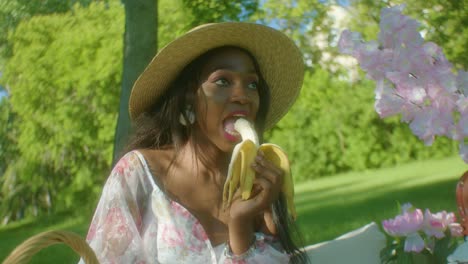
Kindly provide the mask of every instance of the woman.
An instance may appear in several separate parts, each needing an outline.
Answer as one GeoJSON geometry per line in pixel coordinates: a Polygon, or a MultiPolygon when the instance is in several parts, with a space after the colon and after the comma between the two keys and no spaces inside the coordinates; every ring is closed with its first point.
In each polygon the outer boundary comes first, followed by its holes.
{"type": "Polygon", "coordinates": [[[271,128],[287,111],[295,100],[302,84],[303,72],[302,56],[293,42],[281,33],[268,27],[254,24],[230,22],[200,26],[170,43],[159,52],[133,86],[129,104],[134,133],[128,145],[128,152],[115,166],[105,186],[88,234],[87,239],[102,263],[274,263],[305,262],[306,258],[292,241],[290,233],[291,222],[286,210],[283,196],[280,192],[283,172],[259,153],[252,167],[256,173],[252,197],[244,202],[237,193],[230,207],[224,210],[222,206],[222,192],[233,148],[241,139],[232,126],[236,119],[242,117],[254,123],[260,137],[265,129],[271,128]]]}

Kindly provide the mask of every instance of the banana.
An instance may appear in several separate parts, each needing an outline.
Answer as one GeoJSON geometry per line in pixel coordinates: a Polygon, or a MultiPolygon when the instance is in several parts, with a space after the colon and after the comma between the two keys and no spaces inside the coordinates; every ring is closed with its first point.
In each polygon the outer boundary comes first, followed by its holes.
{"type": "Polygon", "coordinates": [[[259,146],[259,142],[257,134],[252,124],[244,118],[238,118],[234,125],[235,130],[241,135],[242,141],[235,146],[228,169],[228,173],[223,191],[223,207],[225,208],[231,204],[233,195],[237,188],[240,188],[242,200],[246,200],[250,198],[252,188],[255,177],[255,171],[250,166],[254,161],[258,150],[263,152],[265,158],[284,171],[284,175],[282,191],[285,195],[288,211],[292,218],[296,220],[296,212],[294,204],[294,189],[289,160],[285,152],[277,145],[269,143],[263,144],[259,146]]]}

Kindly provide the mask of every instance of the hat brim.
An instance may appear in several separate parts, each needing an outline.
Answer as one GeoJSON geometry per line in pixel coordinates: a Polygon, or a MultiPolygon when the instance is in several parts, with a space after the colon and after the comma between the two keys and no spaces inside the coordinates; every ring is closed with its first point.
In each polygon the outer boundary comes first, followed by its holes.
{"type": "Polygon", "coordinates": [[[141,113],[149,111],[161,95],[165,93],[170,85],[186,65],[209,50],[224,46],[235,46],[249,51],[257,60],[262,75],[269,87],[271,96],[269,110],[265,122],[265,128],[270,129],[285,115],[298,96],[302,85],[304,73],[304,65],[301,52],[291,39],[279,31],[269,27],[257,24],[240,22],[226,22],[215,24],[209,24],[198,27],[173,41],[160,50],[134,84],[129,101],[129,112],[132,120],[136,119],[141,113]]]}

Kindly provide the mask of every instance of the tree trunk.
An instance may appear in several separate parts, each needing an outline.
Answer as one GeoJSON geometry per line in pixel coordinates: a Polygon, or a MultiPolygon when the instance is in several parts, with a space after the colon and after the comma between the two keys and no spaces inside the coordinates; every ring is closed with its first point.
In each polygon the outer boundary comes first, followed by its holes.
{"type": "Polygon", "coordinates": [[[126,142],[130,131],[130,121],[128,109],[128,102],[132,86],[138,77],[143,71],[157,51],[157,0],[122,0],[125,6],[125,23],[124,46],[124,53],[123,70],[122,85],[119,108],[119,113],[116,127],[114,143],[113,160],[112,164],[114,165],[123,153],[121,153],[126,142]]]}

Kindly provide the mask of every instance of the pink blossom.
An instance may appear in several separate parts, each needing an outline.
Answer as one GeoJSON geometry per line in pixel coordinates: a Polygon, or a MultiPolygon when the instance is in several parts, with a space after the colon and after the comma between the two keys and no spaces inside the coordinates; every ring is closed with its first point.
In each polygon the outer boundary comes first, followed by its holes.
{"type": "Polygon", "coordinates": [[[376,81],[375,102],[375,109],[381,118],[401,114],[403,122],[409,123],[412,132],[428,145],[432,144],[436,136],[443,136],[460,141],[460,154],[463,160],[468,164],[468,147],[466,141],[468,135],[468,72],[460,70],[456,76],[453,72],[452,66],[443,53],[442,49],[436,44],[431,42],[425,43],[418,30],[419,23],[401,13],[405,6],[401,5],[394,7],[382,9],[381,14],[378,42],[374,41],[364,42],[359,33],[344,30],[340,38],[339,46],[342,53],[351,55],[357,59],[362,69],[367,72],[367,77],[376,81]],[[453,118],[458,115],[457,120],[453,118]]]}
{"type": "Polygon", "coordinates": [[[405,251],[410,252],[408,251],[421,252],[424,248],[424,241],[418,232],[421,228],[423,223],[423,213],[419,208],[411,212],[409,210],[404,212],[400,215],[396,216],[394,219],[384,220],[383,225],[384,230],[389,234],[393,236],[400,236],[398,237],[406,236],[404,248],[405,251]]]}
{"type": "Polygon", "coordinates": [[[403,4],[399,6],[389,8],[383,8],[381,12],[380,29],[378,38],[380,43],[382,43],[384,48],[397,48],[404,44],[407,46],[418,46],[422,44],[423,40],[418,31],[419,24],[417,21],[403,15],[401,13],[404,7],[403,4]]]}
{"type": "Polygon", "coordinates": [[[463,231],[463,230],[460,224],[456,222],[456,218],[454,212],[447,213],[446,211],[442,211],[435,214],[432,214],[429,209],[426,209],[424,217],[424,222],[423,229],[425,233],[429,236],[433,236],[439,239],[444,237],[447,229],[448,228],[453,236],[461,236],[463,231]]]}
{"type": "Polygon", "coordinates": [[[367,72],[367,77],[375,80],[379,80],[385,77],[385,72],[393,70],[391,68],[393,55],[391,50],[380,50],[377,43],[372,41],[365,44],[361,44],[356,51],[354,55],[359,62],[362,69],[367,72]]]}
{"type": "Polygon", "coordinates": [[[406,100],[396,93],[392,86],[390,82],[386,80],[378,80],[377,83],[377,87],[375,91],[375,109],[378,114],[382,118],[398,114],[398,113],[402,112],[404,120],[405,119],[409,120],[413,119],[412,110],[415,106],[406,101],[406,100]]]}
{"type": "Polygon", "coordinates": [[[423,231],[429,236],[433,236],[439,239],[444,237],[445,235],[444,233],[448,226],[449,222],[448,216],[446,211],[442,211],[435,214],[432,214],[429,209],[425,209],[423,231]]]}
{"type": "Polygon", "coordinates": [[[426,145],[432,145],[434,139],[436,135],[450,135],[452,130],[455,129],[451,112],[436,108],[436,107],[429,106],[423,108],[414,115],[414,118],[410,124],[410,127],[413,133],[414,134],[424,141],[426,145]]]}
{"type": "Polygon", "coordinates": [[[419,208],[411,212],[407,211],[397,216],[393,219],[384,220],[382,224],[383,224],[384,230],[389,234],[393,236],[407,236],[411,234],[416,233],[421,229],[423,222],[423,213],[419,208]]]}
{"type": "Polygon", "coordinates": [[[449,231],[450,229],[451,236],[455,237],[459,237],[463,236],[463,232],[464,230],[460,223],[452,223],[450,224],[449,225],[449,231]]]}

